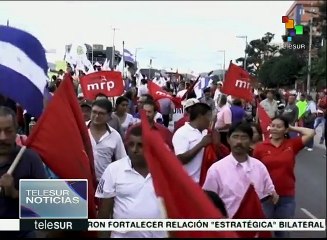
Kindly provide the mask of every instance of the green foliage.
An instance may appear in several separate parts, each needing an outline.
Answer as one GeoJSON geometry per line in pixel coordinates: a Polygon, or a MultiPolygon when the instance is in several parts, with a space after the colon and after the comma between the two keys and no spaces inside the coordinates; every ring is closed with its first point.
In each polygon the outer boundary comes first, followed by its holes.
{"type": "Polygon", "coordinates": [[[313,59],[312,63],[311,74],[313,83],[318,87],[316,88],[321,88],[326,86],[326,45],[324,45],[320,50],[318,53],[318,57],[315,59],[313,59]]]}
{"type": "MultiPolygon", "coordinates": [[[[260,68],[264,61],[268,60],[271,57],[277,52],[278,52],[278,48],[277,46],[269,45],[274,37],[274,34],[268,32],[260,39],[258,39],[250,41],[245,51],[247,55],[246,66],[247,71],[253,75],[257,75],[258,72],[260,68]]],[[[236,60],[237,63],[241,63],[241,66],[244,66],[244,57],[241,57],[237,59],[236,60]]]]}
{"type": "Polygon", "coordinates": [[[295,81],[300,77],[300,71],[302,70],[306,63],[304,59],[298,56],[295,50],[282,49],[279,56],[271,58],[263,64],[258,74],[258,77],[260,81],[264,86],[273,88],[285,86],[294,85],[295,81]]]}

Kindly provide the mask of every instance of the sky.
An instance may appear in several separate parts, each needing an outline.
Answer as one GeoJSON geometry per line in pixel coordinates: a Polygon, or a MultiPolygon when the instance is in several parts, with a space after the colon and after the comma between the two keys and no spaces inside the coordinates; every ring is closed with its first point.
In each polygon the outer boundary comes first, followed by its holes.
{"type": "Polygon", "coordinates": [[[30,1],[18,2],[11,1],[5,2],[0,1],[0,24],[6,25],[8,19],[11,26],[26,30],[38,38],[46,49],[55,49],[57,53],[47,54],[48,61],[63,60],[65,45],[73,43],[101,44],[106,47],[113,45],[113,28],[117,28],[114,42],[117,50],[122,51],[122,41],[126,42],[124,47],[134,54],[136,48],[143,48],[137,51],[137,59],[141,68],[148,68],[151,57],[153,67],[160,69],[178,69],[179,72],[198,73],[222,68],[224,61],[223,53],[218,50],[225,50],[225,65],[227,69],[229,61],[244,56],[245,40],[235,36],[247,36],[249,41],[260,38],[267,32],[275,34],[274,43],[281,43],[285,30],[281,20],[294,1],[163,1],[154,1],[134,2],[124,1],[92,2],[84,1],[34,2],[30,1]]]}

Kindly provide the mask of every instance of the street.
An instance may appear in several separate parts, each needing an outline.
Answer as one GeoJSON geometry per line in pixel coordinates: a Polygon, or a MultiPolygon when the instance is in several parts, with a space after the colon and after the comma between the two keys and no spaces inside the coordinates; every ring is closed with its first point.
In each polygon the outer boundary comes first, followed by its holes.
{"type": "MultiPolygon", "coordinates": [[[[296,203],[297,205],[295,218],[300,219],[310,219],[308,218],[326,219],[326,158],[324,155],[326,152],[325,145],[319,144],[319,138],[321,135],[321,128],[318,128],[315,140],[315,146],[313,151],[311,153],[304,149],[298,156],[296,166],[296,203]]],[[[326,232],[292,232],[292,238],[326,238],[326,232]]]]}

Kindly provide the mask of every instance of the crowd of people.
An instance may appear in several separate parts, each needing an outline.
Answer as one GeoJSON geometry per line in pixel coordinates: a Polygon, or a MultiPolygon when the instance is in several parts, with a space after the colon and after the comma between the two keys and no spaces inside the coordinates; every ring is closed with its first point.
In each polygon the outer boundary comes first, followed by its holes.
{"type": "MultiPolygon", "coordinates": [[[[308,95],[289,92],[285,94],[272,90],[256,90],[251,103],[231,96],[227,96],[221,92],[222,82],[213,81],[210,87],[203,89],[203,97],[198,100],[193,92],[187,90],[192,86],[192,82],[183,81],[179,83],[177,91],[168,84],[160,86],[168,93],[182,96],[187,92],[187,97],[183,103],[184,116],[173,124],[174,103],[168,98],[155,101],[146,88],[148,80],[143,78],[139,83],[131,80],[131,87],[125,91],[124,95],[112,98],[99,94],[93,102],[85,100],[76,80],[75,84],[77,96],[89,134],[93,150],[95,173],[98,186],[95,196],[101,200],[98,209],[98,218],[137,219],[146,218],[150,219],[161,218],[160,210],[150,174],[143,151],[140,111],[144,110],[151,127],[160,133],[168,149],[175,154],[190,177],[202,188],[217,207],[227,218],[233,218],[242,200],[248,185],[252,182],[259,197],[262,201],[262,206],[267,218],[271,219],[275,218],[290,219],[295,216],[295,160],[298,153],[305,148],[309,151],[313,151],[313,142],[315,131],[319,125],[324,125],[320,143],[325,143],[327,98],[325,90],[320,93],[317,103],[308,95]],[[217,161],[211,165],[204,177],[204,182],[200,181],[205,147],[213,143],[214,139],[218,139],[215,143],[219,149],[217,161]],[[271,120],[269,138],[263,140],[262,131],[257,114],[257,108],[260,103],[271,120]]],[[[36,153],[28,149],[13,176],[6,173],[15,155],[31,130],[30,117],[17,103],[2,96],[0,110],[0,185],[4,190],[0,200],[0,218],[18,218],[18,183],[20,178],[56,178],[55,173],[43,166],[42,161],[36,153]]],[[[166,237],[164,232],[144,232],[101,232],[100,236],[123,237],[166,237]]],[[[51,94],[55,94],[62,78],[59,76],[47,86],[51,94]]],[[[275,237],[289,237],[289,232],[275,232],[275,237]]],[[[30,237],[31,233],[21,232],[19,236],[30,237]]]]}

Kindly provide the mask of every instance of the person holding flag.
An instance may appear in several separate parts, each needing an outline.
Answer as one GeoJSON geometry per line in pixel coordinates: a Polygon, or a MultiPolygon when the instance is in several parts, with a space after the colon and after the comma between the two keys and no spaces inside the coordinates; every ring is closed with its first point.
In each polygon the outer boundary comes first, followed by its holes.
{"type": "Polygon", "coordinates": [[[203,103],[196,103],[189,109],[190,121],[176,131],[174,135],[172,140],[174,148],[175,154],[182,163],[185,169],[195,182],[199,184],[200,178],[201,169],[204,153],[204,149],[207,145],[211,144],[212,140],[211,134],[207,134],[207,130],[209,126],[212,119],[212,113],[211,109],[207,104],[203,103]]]}
{"type": "MultiPolygon", "coordinates": [[[[0,219],[19,219],[19,183],[20,179],[46,179],[47,177],[40,156],[30,148],[24,149],[16,144],[17,125],[18,126],[15,113],[9,107],[0,106],[0,194],[0,219]],[[10,169],[15,158],[22,150],[23,152],[18,164],[14,170],[10,169]]],[[[30,237],[35,237],[35,233],[29,231],[7,232],[1,232],[1,237],[10,239],[30,237]]]]}

